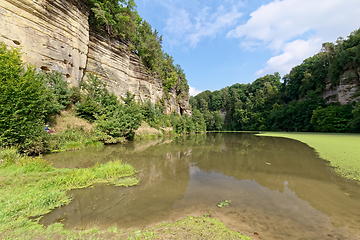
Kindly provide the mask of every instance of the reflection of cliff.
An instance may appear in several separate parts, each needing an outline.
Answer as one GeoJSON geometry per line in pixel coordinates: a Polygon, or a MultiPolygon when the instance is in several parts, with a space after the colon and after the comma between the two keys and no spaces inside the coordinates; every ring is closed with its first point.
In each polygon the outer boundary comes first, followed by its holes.
{"type": "Polygon", "coordinates": [[[177,149],[171,150],[165,145],[156,145],[140,152],[124,151],[122,147],[118,145],[122,151],[113,151],[107,156],[111,158],[121,158],[125,162],[129,163],[140,171],[137,177],[140,179],[140,185],[128,188],[108,186],[99,186],[92,188],[72,191],[71,193],[75,196],[74,200],[67,206],[55,210],[49,214],[44,216],[43,221],[45,224],[66,219],[63,223],[70,228],[77,227],[87,227],[95,224],[98,226],[108,227],[116,223],[119,228],[138,227],[142,227],[153,223],[160,222],[171,214],[173,205],[184,197],[189,180],[189,152],[182,152],[177,149]],[[159,148],[163,149],[162,154],[160,154],[159,148]]]}
{"type": "MultiPolygon", "coordinates": [[[[77,222],[85,226],[96,220],[105,226],[117,222],[119,227],[139,227],[166,219],[172,212],[184,214],[190,210],[196,212],[198,205],[201,210],[212,208],[219,214],[216,204],[230,194],[233,208],[224,208],[224,219],[238,223],[244,221],[245,216],[247,223],[261,223],[265,229],[272,228],[276,233],[280,232],[283,225],[299,228],[300,233],[310,225],[320,219],[327,224],[317,223],[317,229],[323,229],[323,226],[331,226],[328,215],[335,227],[348,226],[350,230],[357,231],[360,227],[360,192],[357,184],[339,177],[306,145],[297,141],[279,138],[259,137],[249,134],[207,134],[181,137],[164,144],[159,143],[145,148],[133,143],[123,146],[109,146],[95,153],[88,152],[88,158],[95,156],[104,160],[121,159],[139,170],[140,186],[128,188],[118,188],[110,186],[74,191],[76,198],[68,207],[58,210],[44,218],[47,222],[66,212],[70,215],[65,222],[69,226],[78,226],[77,222]],[[289,216],[292,224],[287,225],[289,216]],[[232,219],[234,212],[239,215],[232,219]],[[275,230],[274,224],[281,226],[275,230]]],[[[74,161],[79,159],[74,151],[74,161]]],[[[87,158],[84,152],[82,158],[87,158]]]]}

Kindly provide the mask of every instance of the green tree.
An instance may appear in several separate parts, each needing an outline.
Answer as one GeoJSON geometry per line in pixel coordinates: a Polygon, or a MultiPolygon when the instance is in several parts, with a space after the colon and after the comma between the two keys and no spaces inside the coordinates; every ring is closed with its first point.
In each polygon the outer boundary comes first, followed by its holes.
{"type": "Polygon", "coordinates": [[[351,132],[355,132],[359,133],[360,131],[360,102],[358,102],[355,107],[356,108],[352,110],[352,115],[353,115],[352,119],[348,122],[348,128],[351,132]]]}
{"type": "Polygon", "coordinates": [[[316,131],[325,132],[345,132],[349,130],[347,126],[348,122],[351,118],[351,111],[352,109],[350,105],[344,105],[342,106],[329,106],[325,108],[320,106],[314,111],[311,119],[311,123],[313,124],[316,131]]]}
{"type": "Polygon", "coordinates": [[[98,135],[100,140],[106,143],[117,143],[123,141],[125,138],[130,139],[134,139],[135,132],[140,125],[142,120],[142,116],[140,111],[140,107],[136,104],[132,105],[120,105],[109,111],[104,112],[100,115],[98,115],[96,121],[95,130],[98,135]]]}
{"type": "Polygon", "coordinates": [[[214,124],[213,126],[214,130],[220,131],[221,129],[222,131],[223,123],[223,119],[219,111],[214,111],[213,114],[214,124]]]}
{"type": "Polygon", "coordinates": [[[37,75],[34,67],[28,66],[25,71],[19,50],[15,49],[7,49],[6,45],[0,42],[0,130],[0,145],[4,146],[19,145],[20,148],[24,149],[26,145],[31,144],[31,140],[36,138],[43,134],[44,120],[48,113],[49,109],[47,109],[48,102],[46,98],[49,94],[48,90],[41,77],[37,75]]]}
{"type": "Polygon", "coordinates": [[[203,116],[199,110],[197,109],[193,109],[192,114],[192,118],[195,125],[195,132],[202,132],[206,131],[206,124],[203,116]]]}

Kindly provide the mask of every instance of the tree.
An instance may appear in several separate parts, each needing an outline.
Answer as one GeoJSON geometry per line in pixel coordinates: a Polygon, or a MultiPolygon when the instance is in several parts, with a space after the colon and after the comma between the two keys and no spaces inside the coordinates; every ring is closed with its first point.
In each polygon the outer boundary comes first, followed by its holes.
{"type": "Polygon", "coordinates": [[[325,132],[345,132],[349,129],[347,128],[348,122],[351,118],[351,113],[352,107],[349,105],[345,105],[341,106],[329,106],[325,108],[320,106],[315,110],[313,112],[311,119],[311,123],[313,124],[316,131],[325,132]]]}
{"type": "Polygon", "coordinates": [[[203,116],[198,109],[193,109],[192,112],[192,119],[195,125],[195,132],[202,132],[206,131],[206,124],[203,116]]]}
{"type": "Polygon", "coordinates": [[[53,111],[46,106],[50,103],[46,97],[50,95],[42,78],[37,75],[34,67],[30,66],[25,71],[19,50],[15,49],[7,49],[6,45],[0,42],[0,130],[0,145],[5,146],[18,145],[21,149],[25,148],[24,144],[30,144],[30,139],[34,139],[43,133],[44,120],[48,113],[47,111],[53,111]]]}
{"type": "Polygon", "coordinates": [[[218,131],[222,130],[223,124],[223,119],[219,111],[214,111],[213,114],[214,124],[213,128],[218,131]]]}

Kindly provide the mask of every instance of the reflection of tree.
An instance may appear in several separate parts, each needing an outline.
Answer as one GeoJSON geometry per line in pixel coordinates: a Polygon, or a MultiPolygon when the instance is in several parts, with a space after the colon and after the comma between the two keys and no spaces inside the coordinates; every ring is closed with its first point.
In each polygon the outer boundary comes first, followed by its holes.
{"type": "Polygon", "coordinates": [[[326,165],[324,161],[318,158],[313,149],[298,141],[281,138],[259,137],[251,134],[239,133],[213,133],[209,134],[181,136],[171,141],[161,141],[155,144],[151,143],[133,143],[123,146],[119,145],[111,146],[98,150],[91,150],[58,154],[59,162],[69,157],[70,165],[75,165],[71,161],[81,163],[100,161],[104,162],[117,158],[134,166],[139,172],[140,185],[132,188],[118,188],[110,186],[105,186],[82,190],[74,193],[76,197],[69,206],[56,211],[46,219],[53,219],[65,210],[74,216],[74,223],[69,219],[64,222],[76,226],[77,222],[85,224],[94,220],[104,224],[117,222],[119,226],[133,226],[138,222],[139,226],[144,225],[148,222],[160,221],[171,213],[173,205],[183,198],[190,179],[189,174],[189,165],[194,166],[208,173],[217,172],[241,181],[246,179],[255,181],[262,186],[274,191],[285,194],[291,191],[295,193],[297,197],[306,201],[314,208],[331,217],[335,227],[347,225],[352,229],[360,229],[360,195],[359,186],[334,174],[331,168],[326,165]],[[97,205],[94,210],[89,212],[88,205],[97,205]]]}
{"type": "MultiPolygon", "coordinates": [[[[358,184],[351,182],[336,175],[329,166],[327,166],[324,160],[319,159],[313,149],[302,143],[297,141],[283,138],[276,138],[260,137],[250,134],[230,134],[222,134],[223,139],[222,144],[226,147],[227,151],[220,151],[208,142],[204,147],[208,149],[203,151],[198,155],[194,154],[191,163],[208,172],[214,171],[219,172],[239,180],[249,179],[254,180],[262,186],[281,192],[285,191],[285,185],[300,198],[306,201],[314,208],[331,217],[335,227],[349,225],[351,229],[360,229],[360,224],[359,220],[360,212],[360,194],[358,184]],[[345,194],[351,193],[352,198],[345,194]]],[[[214,145],[220,145],[221,140],[214,145]]]]}
{"type": "MultiPolygon", "coordinates": [[[[139,172],[137,177],[141,180],[139,186],[127,188],[101,185],[94,188],[72,191],[75,197],[73,201],[67,206],[55,210],[43,218],[44,223],[48,224],[56,220],[60,221],[66,219],[63,223],[69,227],[87,227],[94,223],[99,226],[107,227],[116,223],[120,228],[133,227],[135,226],[142,227],[150,223],[158,222],[169,216],[172,210],[172,206],[184,196],[189,180],[189,158],[191,155],[191,148],[181,144],[177,145],[170,142],[150,146],[147,148],[140,148],[137,146],[119,146],[106,147],[98,152],[94,152],[88,151],[88,156],[83,151],[82,155],[83,159],[76,159],[80,154],[73,154],[73,162],[82,164],[89,158],[93,163],[92,153],[97,157],[100,151],[102,159],[120,159],[134,166],[139,172]],[[143,151],[134,151],[134,149],[140,149],[143,151]]],[[[62,154],[58,154],[59,160],[62,154]]],[[[68,161],[72,160],[67,156],[68,161]]]]}

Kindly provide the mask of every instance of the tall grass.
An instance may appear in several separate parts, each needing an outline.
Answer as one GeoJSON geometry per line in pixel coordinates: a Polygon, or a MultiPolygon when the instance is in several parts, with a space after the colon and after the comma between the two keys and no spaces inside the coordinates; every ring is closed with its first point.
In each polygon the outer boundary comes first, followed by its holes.
{"type": "Polygon", "coordinates": [[[78,169],[57,169],[53,167],[41,157],[32,158],[27,156],[22,156],[16,152],[15,148],[0,149],[0,156],[3,161],[0,165],[0,239],[9,238],[18,239],[31,236],[33,234],[45,234],[46,230],[39,224],[35,221],[30,220],[30,218],[40,216],[48,212],[57,207],[60,207],[69,203],[71,199],[66,193],[68,190],[87,187],[95,183],[101,182],[114,184],[118,186],[131,186],[137,184],[138,180],[132,177],[135,172],[134,168],[127,164],[123,164],[118,160],[95,166],[90,168],[78,169]]]}

